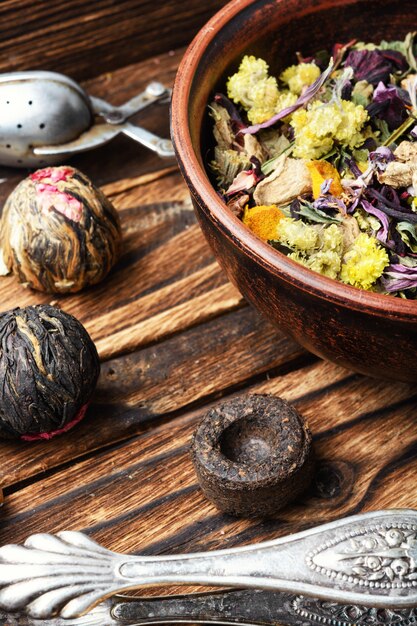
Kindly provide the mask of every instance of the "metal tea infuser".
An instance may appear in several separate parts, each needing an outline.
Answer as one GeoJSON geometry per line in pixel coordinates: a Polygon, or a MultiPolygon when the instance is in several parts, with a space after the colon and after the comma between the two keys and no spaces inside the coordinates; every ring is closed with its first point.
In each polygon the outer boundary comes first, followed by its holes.
{"type": "Polygon", "coordinates": [[[0,74],[0,164],[18,167],[37,167],[59,163],[76,154],[103,145],[121,133],[126,135],[155,152],[162,157],[170,157],[174,155],[171,141],[160,137],[143,128],[128,122],[130,117],[151,104],[168,102],[172,91],[158,82],[151,82],[144,91],[121,106],[114,106],[101,99],[89,95],[72,79],[62,74],[46,71],[29,71],[0,74]]]}
{"type": "Polygon", "coordinates": [[[0,548],[0,608],[8,626],[34,626],[51,617],[50,626],[73,626],[163,623],[168,621],[271,625],[283,623],[299,626],[318,623],[334,626],[351,626],[355,624],[408,626],[416,621],[417,593],[417,510],[393,509],[353,516],[275,540],[227,550],[168,556],[142,556],[117,554],[106,549],[79,532],[61,532],[55,535],[37,534],[28,538],[23,546],[9,545],[0,548]],[[222,586],[245,589],[220,593],[147,599],[110,597],[146,585],[165,585],[173,583],[222,586]]]}

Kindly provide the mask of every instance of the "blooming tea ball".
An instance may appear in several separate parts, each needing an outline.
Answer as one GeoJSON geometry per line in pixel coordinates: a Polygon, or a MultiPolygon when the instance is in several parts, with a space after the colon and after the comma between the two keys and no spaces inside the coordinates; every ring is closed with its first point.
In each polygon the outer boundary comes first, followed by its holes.
{"type": "Polygon", "coordinates": [[[68,430],[83,418],[97,382],[100,370],[99,358],[94,344],[84,327],[76,318],[51,305],[38,305],[15,309],[0,314],[0,335],[1,339],[0,356],[0,436],[7,438],[17,438],[25,440],[48,439],[68,430]]]}
{"type": "Polygon", "coordinates": [[[121,233],[119,217],[112,204],[100,190],[81,172],[69,166],[57,166],[38,170],[23,180],[9,196],[4,207],[0,228],[0,274],[6,274],[11,271],[27,286],[41,291],[59,293],[76,292],[89,285],[96,284],[104,278],[117,260],[120,245],[121,233]]]}

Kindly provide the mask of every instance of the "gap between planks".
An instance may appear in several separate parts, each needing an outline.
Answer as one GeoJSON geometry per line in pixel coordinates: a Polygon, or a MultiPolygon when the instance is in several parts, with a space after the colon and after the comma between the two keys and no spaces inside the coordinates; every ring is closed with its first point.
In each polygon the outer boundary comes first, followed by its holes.
{"type": "Polygon", "coordinates": [[[49,442],[40,442],[31,445],[18,442],[2,442],[2,464],[0,472],[0,484],[6,486],[43,472],[113,443],[129,438],[160,421],[166,414],[171,421],[187,407],[204,404],[208,399],[224,395],[262,378],[270,372],[288,371],[289,367],[299,367],[302,349],[261,319],[252,308],[247,306],[180,333],[158,344],[103,363],[96,394],[86,418],[76,429],[49,442]]]}
{"type": "Polygon", "coordinates": [[[175,165],[170,167],[148,173],[135,177],[115,181],[101,186],[101,189],[105,195],[112,198],[117,195],[133,189],[139,187],[158,181],[174,173],[178,173],[178,166],[175,165]]]}
{"type": "Polygon", "coordinates": [[[319,461],[329,468],[330,487],[335,479],[340,478],[340,490],[327,491],[329,484],[309,492],[297,503],[285,509],[277,520],[266,522],[239,520],[220,514],[204,498],[197,488],[187,449],[193,427],[208,407],[192,411],[170,424],[164,424],[120,446],[115,456],[110,449],[100,453],[42,481],[42,490],[35,483],[6,498],[6,515],[0,532],[1,542],[13,539],[19,541],[31,532],[84,529],[111,548],[124,551],[140,550],[149,553],[178,551],[179,544],[192,551],[204,545],[211,549],[223,543],[229,546],[272,537],[316,523],[324,522],[359,510],[390,506],[416,506],[412,485],[415,456],[404,457],[404,449],[416,445],[411,385],[388,384],[356,375],[328,363],[320,362],[302,370],[252,386],[251,391],[275,393],[294,403],[308,420],[316,438],[319,461]],[[405,482],[400,494],[395,476],[397,470],[405,482]],[[400,423],[401,449],[395,443],[400,423]],[[71,516],[67,514],[69,503],[72,507],[71,516]],[[338,431],[337,426],[343,426],[343,432],[338,431]]]}
{"type": "MultiPolygon", "coordinates": [[[[101,362],[159,342],[177,333],[186,330],[244,306],[244,301],[238,290],[229,283],[226,283],[218,288],[191,299],[131,326],[97,340],[96,345],[101,362]]],[[[91,333],[90,326],[87,322],[86,327],[91,333]]],[[[162,294],[158,292],[156,296],[160,298],[162,294]]],[[[95,321],[90,325],[94,329],[95,321]]],[[[110,319],[113,314],[109,314],[110,319]]]]}
{"type": "Polygon", "coordinates": [[[255,374],[252,378],[241,381],[224,388],[219,392],[213,392],[181,406],[176,407],[142,422],[140,430],[133,435],[122,435],[113,439],[109,442],[89,449],[85,452],[79,453],[64,461],[52,466],[47,466],[43,469],[39,467],[37,473],[16,482],[8,482],[7,486],[3,488],[4,494],[10,495],[20,490],[52,476],[67,470],[78,464],[102,454],[109,453],[117,454],[117,451],[132,442],[137,441],[147,433],[164,427],[168,424],[175,426],[177,422],[192,415],[206,411],[221,401],[226,401],[237,395],[245,393],[268,393],[269,383],[278,377],[281,381],[285,377],[291,375],[295,372],[300,372],[312,365],[317,358],[308,353],[297,355],[289,361],[278,367],[265,372],[255,374]],[[264,384],[268,387],[263,390],[264,384]]]}

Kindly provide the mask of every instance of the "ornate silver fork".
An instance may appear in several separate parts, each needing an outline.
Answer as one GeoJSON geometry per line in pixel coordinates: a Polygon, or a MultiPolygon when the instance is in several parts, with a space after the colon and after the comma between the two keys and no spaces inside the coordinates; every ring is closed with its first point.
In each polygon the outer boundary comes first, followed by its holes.
{"type": "Polygon", "coordinates": [[[374,512],[350,517],[276,540],[228,550],[162,557],[123,555],[109,551],[79,532],[61,532],[56,535],[42,534],[30,536],[23,546],[10,545],[0,548],[0,608],[9,611],[24,611],[34,619],[45,619],[57,615],[67,619],[81,615],[102,600],[117,593],[148,585],[183,584],[211,585],[269,590],[309,596],[345,605],[350,604],[397,610],[417,606],[417,511],[400,509],[374,512]]]}
{"type": "Polygon", "coordinates": [[[276,626],[281,623],[290,626],[378,626],[414,626],[417,622],[417,609],[378,609],[361,605],[341,605],[333,602],[278,592],[245,589],[212,593],[171,596],[167,597],[143,598],[115,597],[99,604],[84,616],[72,619],[54,618],[45,621],[32,618],[24,614],[0,613],[0,624],[8,626],[149,626],[158,624],[185,623],[221,624],[225,626],[276,626]]]}

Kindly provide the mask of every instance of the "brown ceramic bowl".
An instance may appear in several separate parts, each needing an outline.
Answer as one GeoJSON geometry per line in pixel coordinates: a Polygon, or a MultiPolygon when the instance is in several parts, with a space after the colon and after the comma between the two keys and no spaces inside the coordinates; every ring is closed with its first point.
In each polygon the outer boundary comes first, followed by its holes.
{"type": "Polygon", "coordinates": [[[228,209],[216,193],[205,170],[204,157],[210,140],[211,126],[206,114],[207,104],[212,94],[237,67],[242,55],[249,53],[264,57],[270,64],[273,73],[294,62],[294,54],[298,49],[306,55],[337,42],[345,42],[353,38],[379,42],[383,38],[403,38],[412,26],[412,19],[415,14],[415,0],[279,0],[234,0],[217,13],[200,32],[187,50],[177,74],[172,101],[172,134],[180,167],[190,191],[200,224],[217,259],[244,297],[269,319],[313,353],[359,372],[385,378],[414,381],[417,377],[414,360],[417,349],[417,302],[404,300],[363,291],[324,277],[294,262],[256,237],[228,209]]]}

